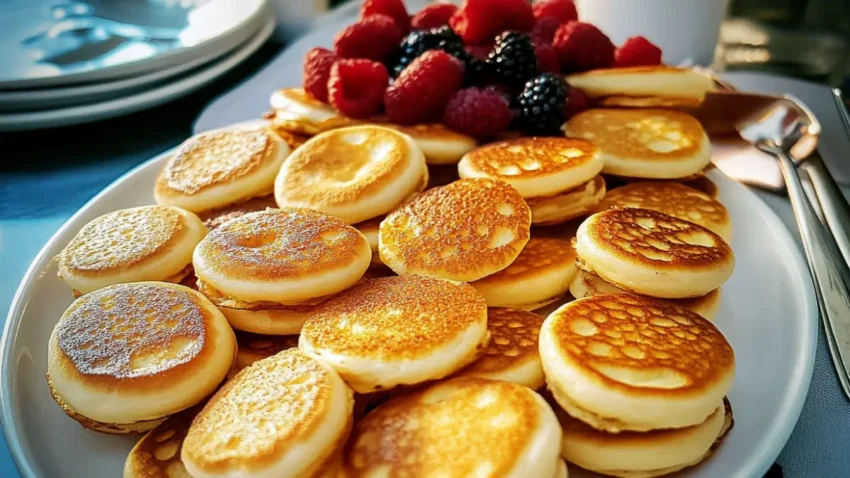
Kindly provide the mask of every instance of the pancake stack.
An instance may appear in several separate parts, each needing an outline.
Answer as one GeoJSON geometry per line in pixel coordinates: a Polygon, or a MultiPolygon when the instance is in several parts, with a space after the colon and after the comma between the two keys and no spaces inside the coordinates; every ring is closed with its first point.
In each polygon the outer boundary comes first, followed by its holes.
{"type": "Polygon", "coordinates": [[[574,301],[559,308],[546,319],[540,333],[540,354],[546,381],[561,419],[563,430],[562,454],[568,461],[588,470],[619,477],[648,477],[664,475],[697,464],[707,457],[732,425],[732,410],[725,398],[734,380],[735,363],[734,354],[725,337],[709,321],[685,308],[663,301],[624,294],[595,296],[574,301]]]}
{"type": "Polygon", "coordinates": [[[530,207],[532,214],[532,223],[536,225],[548,225],[560,223],[584,214],[593,208],[605,194],[605,182],[599,174],[603,167],[603,159],[592,142],[578,139],[539,137],[526,137],[495,142],[476,149],[464,155],[458,165],[460,178],[490,178],[506,182],[517,189],[530,207]]]}
{"type": "Polygon", "coordinates": [[[572,86],[580,89],[589,96],[595,99],[604,106],[629,107],[689,107],[698,106],[710,90],[714,87],[712,79],[708,76],[690,68],[682,68],[663,65],[651,66],[623,67],[607,69],[599,69],[567,75],[566,80],[572,86]]]}

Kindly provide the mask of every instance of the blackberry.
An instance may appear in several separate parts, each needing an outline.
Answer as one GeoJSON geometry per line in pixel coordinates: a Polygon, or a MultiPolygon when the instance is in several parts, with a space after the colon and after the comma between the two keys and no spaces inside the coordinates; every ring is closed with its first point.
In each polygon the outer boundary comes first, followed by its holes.
{"type": "Polygon", "coordinates": [[[534,45],[529,35],[523,33],[507,31],[496,37],[494,49],[490,53],[487,61],[497,78],[506,84],[518,86],[523,84],[538,73],[536,55],[534,45]]]}
{"type": "Polygon", "coordinates": [[[543,73],[527,82],[518,98],[520,109],[520,128],[527,133],[543,135],[552,134],[557,134],[564,121],[564,110],[569,94],[569,87],[560,76],[550,73],[543,73]]]}
{"type": "Polygon", "coordinates": [[[448,26],[428,30],[413,30],[403,39],[397,52],[391,58],[387,66],[390,73],[393,78],[397,77],[403,70],[419,56],[428,50],[440,49],[464,61],[463,55],[465,55],[461,38],[448,26]]]}

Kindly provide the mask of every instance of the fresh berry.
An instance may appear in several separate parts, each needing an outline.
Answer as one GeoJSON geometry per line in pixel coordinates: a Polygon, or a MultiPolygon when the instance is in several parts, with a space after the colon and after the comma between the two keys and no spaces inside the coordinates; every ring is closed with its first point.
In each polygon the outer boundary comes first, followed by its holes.
{"type": "Polygon", "coordinates": [[[436,49],[424,53],[413,61],[399,76],[387,90],[384,95],[384,104],[387,115],[392,122],[406,125],[430,121],[440,118],[449,99],[461,86],[464,80],[464,66],[462,62],[448,53],[436,49]]]}
{"type": "Polygon", "coordinates": [[[501,94],[492,90],[476,88],[474,87],[460,90],[453,95],[446,106],[442,121],[449,129],[478,138],[484,138],[491,137],[505,130],[509,127],[512,117],[507,101],[501,94]]]}
{"type": "Polygon", "coordinates": [[[403,33],[389,16],[376,14],[362,19],[339,32],[334,40],[334,50],[339,58],[363,58],[378,61],[383,61],[393,52],[403,37],[403,33]]]}
{"type": "Polygon", "coordinates": [[[389,79],[386,67],[380,63],[364,59],[343,59],[336,62],[331,69],[328,85],[328,95],[330,103],[344,115],[354,118],[366,118],[375,114],[380,110],[382,101],[389,79]]]}
{"type": "Polygon", "coordinates": [[[543,72],[560,73],[560,63],[557,54],[554,49],[550,44],[540,43],[535,43],[535,52],[537,59],[538,71],[543,72]]]}
{"type": "Polygon", "coordinates": [[[615,48],[609,38],[596,27],[590,24],[574,21],[561,26],[557,31],[554,38],[553,45],[558,54],[562,69],[569,71],[583,71],[598,68],[607,68],[613,65],[615,48]]]}
{"type": "Polygon", "coordinates": [[[391,17],[402,32],[402,34],[406,34],[410,29],[410,19],[402,0],[364,0],[361,9],[361,18],[365,18],[372,15],[379,14],[385,15],[391,17]]]}
{"type": "Polygon", "coordinates": [[[576,114],[591,108],[591,99],[585,92],[580,89],[572,87],[569,87],[569,91],[566,103],[564,109],[564,118],[568,119],[576,114]]]}
{"type": "Polygon", "coordinates": [[[497,78],[508,85],[521,85],[537,74],[537,60],[534,45],[527,34],[509,31],[498,36],[494,47],[487,60],[497,78]]]}
{"type": "Polygon", "coordinates": [[[495,93],[499,95],[509,103],[510,103],[511,99],[515,96],[509,88],[504,85],[498,84],[492,84],[484,87],[484,91],[495,93]]]}
{"type": "Polygon", "coordinates": [[[527,32],[534,26],[535,20],[531,5],[527,0],[466,0],[463,4],[451,18],[449,24],[463,39],[466,44],[475,44],[488,42],[498,34],[506,30],[527,32]]]}
{"type": "Polygon", "coordinates": [[[492,50],[493,46],[486,44],[481,44],[477,45],[465,45],[464,47],[467,52],[471,55],[482,60],[486,60],[492,50]]]}
{"type": "Polygon", "coordinates": [[[550,73],[544,73],[527,82],[518,99],[520,107],[520,126],[527,134],[556,134],[564,121],[564,107],[568,97],[567,85],[560,76],[550,73]]]}
{"type": "Polygon", "coordinates": [[[430,50],[442,50],[455,56],[463,56],[464,51],[461,38],[448,27],[442,27],[437,29],[427,30],[415,30],[409,33],[401,42],[398,52],[389,62],[392,76],[397,76],[411,63],[423,53],[430,50]]]}
{"type": "Polygon", "coordinates": [[[555,33],[562,23],[553,18],[547,17],[538,19],[534,27],[529,34],[536,45],[542,43],[551,45],[552,44],[555,33]]]}
{"type": "Polygon", "coordinates": [[[450,17],[458,10],[455,5],[448,3],[431,4],[424,8],[411,18],[411,27],[414,29],[430,29],[448,25],[450,17]]]}
{"type": "Polygon", "coordinates": [[[645,38],[641,36],[628,38],[621,47],[616,50],[614,64],[615,67],[639,66],[647,66],[660,65],[662,62],[662,52],[660,48],[650,42],[645,38]]]}
{"type": "Polygon", "coordinates": [[[556,20],[561,24],[577,20],[578,18],[577,10],[573,0],[541,0],[534,3],[533,8],[533,12],[535,17],[538,21],[544,18],[552,18],[556,20]]]}
{"type": "Polygon", "coordinates": [[[337,59],[336,55],[332,51],[322,48],[317,47],[310,50],[305,57],[303,68],[303,89],[311,96],[323,102],[328,102],[328,81],[330,74],[331,68],[337,59]]]}

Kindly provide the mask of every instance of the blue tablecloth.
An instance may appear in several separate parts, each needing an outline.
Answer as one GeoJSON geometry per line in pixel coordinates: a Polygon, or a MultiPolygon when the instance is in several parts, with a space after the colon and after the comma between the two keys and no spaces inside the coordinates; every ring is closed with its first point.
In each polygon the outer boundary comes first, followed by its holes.
{"type": "MultiPolygon", "coordinates": [[[[177,144],[190,135],[192,122],[208,101],[266,62],[280,45],[266,46],[247,64],[210,87],[181,100],[152,110],[117,119],[59,130],[0,136],[0,282],[0,320],[4,320],[13,295],[29,263],[44,243],[66,219],[96,193],[130,168],[177,144]]],[[[842,395],[828,357],[822,332],[810,394],[797,427],[779,459],[786,476],[815,477],[850,476],[850,456],[845,445],[850,437],[850,403],[842,395]]],[[[791,80],[741,76],[736,78],[741,88],[794,93],[806,102],[826,125],[823,152],[828,162],[839,154],[850,152],[831,107],[828,89],[791,80]]],[[[762,196],[794,231],[793,222],[787,203],[783,198],[761,192],[762,196]]],[[[5,443],[0,435],[0,477],[18,477],[5,443]]],[[[840,178],[847,178],[847,164],[830,164],[840,178]]]]}

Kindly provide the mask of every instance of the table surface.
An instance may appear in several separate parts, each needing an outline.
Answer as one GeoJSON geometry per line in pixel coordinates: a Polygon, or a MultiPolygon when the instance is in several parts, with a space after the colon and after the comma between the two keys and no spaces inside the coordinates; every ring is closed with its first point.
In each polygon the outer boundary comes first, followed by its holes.
{"type": "MultiPolygon", "coordinates": [[[[209,87],[175,102],[150,110],[121,118],[64,129],[0,136],[0,288],[0,323],[4,320],[14,293],[31,260],[47,240],[69,216],[100,190],[132,167],[179,143],[191,134],[193,122],[206,103],[268,63],[281,46],[270,42],[247,62],[209,87]]],[[[820,330],[815,368],[810,392],[795,430],[778,460],[786,476],[817,477],[847,476],[850,468],[850,455],[845,448],[850,435],[850,403],[842,393],[827,351],[823,331],[820,330]]],[[[844,134],[827,87],[790,79],[754,74],[728,74],[726,78],[743,90],[795,94],[813,110],[823,124],[824,130],[820,150],[833,173],[843,184],[850,184],[850,164],[844,156],[850,149],[850,141],[844,134]]],[[[757,190],[758,195],[774,209],[796,237],[796,228],[787,200],[781,196],[757,190]]],[[[2,436],[0,436],[0,477],[18,476],[2,436]]]]}

